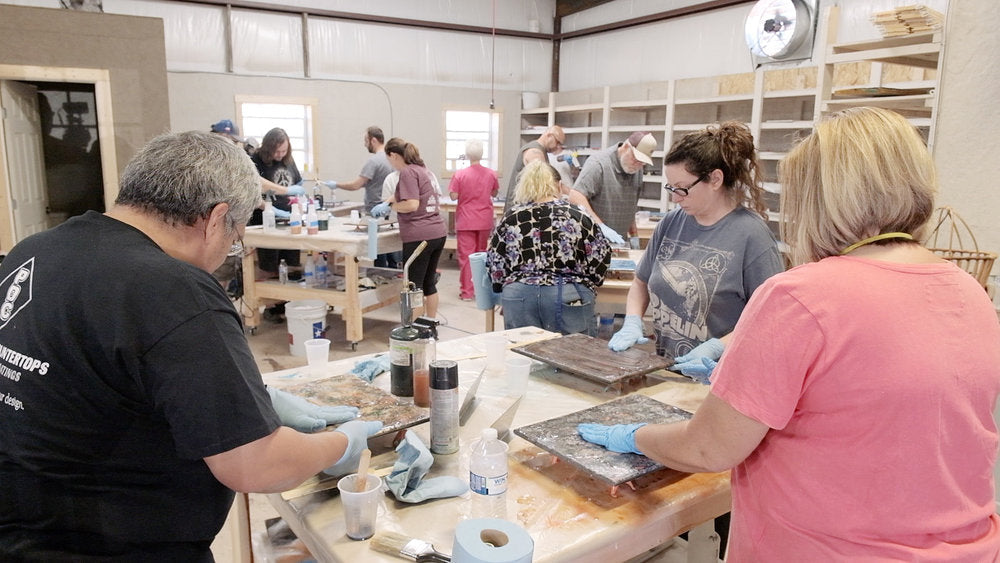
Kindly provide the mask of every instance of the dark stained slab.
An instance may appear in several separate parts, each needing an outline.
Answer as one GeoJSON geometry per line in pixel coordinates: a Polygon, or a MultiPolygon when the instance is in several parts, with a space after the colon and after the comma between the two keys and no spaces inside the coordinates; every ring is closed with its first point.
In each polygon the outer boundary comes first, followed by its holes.
{"type": "Polygon", "coordinates": [[[429,421],[429,409],[415,406],[411,403],[403,403],[394,396],[352,374],[346,374],[283,388],[287,392],[307,399],[319,405],[328,406],[346,405],[358,407],[360,411],[359,420],[380,420],[385,425],[375,436],[387,434],[429,421]]]}
{"type": "Polygon", "coordinates": [[[634,378],[672,365],[673,361],[633,347],[620,353],[609,349],[607,341],[581,334],[572,334],[511,348],[513,351],[554,366],[562,370],[604,385],[615,386],[634,378]]]}
{"type": "Polygon", "coordinates": [[[612,424],[643,422],[652,423],[666,423],[677,422],[691,418],[692,413],[643,395],[632,394],[606,403],[570,414],[514,429],[515,434],[614,487],[665,468],[666,467],[642,455],[628,453],[624,454],[612,452],[601,446],[587,442],[580,437],[577,431],[577,424],[584,423],[612,424]]]}

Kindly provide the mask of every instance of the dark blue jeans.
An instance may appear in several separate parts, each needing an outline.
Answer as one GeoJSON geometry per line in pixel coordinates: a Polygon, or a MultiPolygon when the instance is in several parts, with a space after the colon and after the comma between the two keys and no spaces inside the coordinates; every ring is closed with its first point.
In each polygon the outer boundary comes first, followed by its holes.
{"type": "Polygon", "coordinates": [[[596,336],[597,323],[595,317],[595,293],[581,284],[573,284],[546,286],[532,285],[516,282],[503,286],[502,303],[505,329],[533,326],[547,330],[564,334],[579,333],[596,336]]]}

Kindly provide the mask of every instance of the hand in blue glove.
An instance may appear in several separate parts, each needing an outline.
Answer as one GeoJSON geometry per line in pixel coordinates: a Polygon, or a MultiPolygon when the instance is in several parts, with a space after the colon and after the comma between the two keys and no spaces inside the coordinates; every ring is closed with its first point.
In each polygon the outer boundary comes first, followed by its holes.
{"type": "Polygon", "coordinates": [[[361,454],[367,447],[367,438],[378,432],[384,425],[381,421],[355,421],[346,422],[335,430],[344,434],[348,437],[348,444],[344,455],[334,464],[323,471],[333,476],[346,475],[357,471],[360,460],[361,454]]]}
{"type": "Polygon", "coordinates": [[[273,208],[276,218],[281,219],[290,219],[290,212],[275,207],[273,208]]]}
{"type": "Polygon", "coordinates": [[[299,184],[295,184],[287,187],[287,194],[285,195],[292,196],[299,196],[305,194],[305,189],[301,183],[299,184]]]}
{"type": "Polygon", "coordinates": [[[382,373],[390,370],[390,358],[388,354],[382,354],[369,359],[357,362],[350,372],[370,383],[373,381],[374,377],[382,373]]]}
{"type": "Polygon", "coordinates": [[[711,384],[711,376],[717,363],[716,361],[705,357],[678,365],[676,364],[669,369],[678,370],[684,375],[690,377],[699,383],[707,385],[711,384]]]}
{"type": "Polygon", "coordinates": [[[626,350],[636,344],[645,344],[649,339],[643,336],[643,327],[640,315],[626,315],[621,329],[612,336],[607,346],[614,351],[618,352],[626,350]]]}
{"type": "Polygon", "coordinates": [[[619,424],[610,426],[592,423],[581,423],[577,428],[579,434],[585,440],[605,447],[611,451],[619,453],[634,453],[642,455],[642,452],[637,449],[634,435],[637,429],[647,424],[645,423],[619,424]]]}
{"type": "Polygon", "coordinates": [[[330,189],[333,190],[338,188],[338,183],[335,181],[329,180],[320,182],[330,189]]]}
{"type": "Polygon", "coordinates": [[[311,433],[321,430],[329,424],[338,424],[356,418],[359,412],[356,407],[344,406],[322,406],[316,405],[301,397],[268,386],[267,390],[271,398],[273,406],[284,426],[290,427],[301,432],[311,433]]]}
{"type": "Polygon", "coordinates": [[[725,344],[717,338],[711,338],[697,346],[686,354],[674,358],[675,366],[704,358],[708,358],[716,361],[720,359],[725,348],[725,344]]]}
{"type": "Polygon", "coordinates": [[[621,235],[604,223],[600,223],[599,226],[602,232],[611,244],[616,245],[625,245],[625,241],[621,235]]]}
{"type": "Polygon", "coordinates": [[[373,207],[370,212],[370,216],[378,218],[386,217],[390,214],[391,208],[389,202],[382,202],[373,207]]]}

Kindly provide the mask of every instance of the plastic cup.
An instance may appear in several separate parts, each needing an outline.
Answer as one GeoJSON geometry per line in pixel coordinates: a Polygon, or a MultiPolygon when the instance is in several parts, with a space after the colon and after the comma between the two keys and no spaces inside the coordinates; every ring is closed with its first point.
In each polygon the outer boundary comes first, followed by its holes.
{"type": "Polygon", "coordinates": [[[529,358],[517,355],[513,355],[505,360],[505,374],[507,386],[507,395],[514,397],[524,396],[527,389],[528,380],[531,369],[532,362],[529,358]]]}
{"type": "Polygon", "coordinates": [[[383,496],[381,477],[366,473],[367,482],[364,492],[357,492],[357,482],[358,474],[351,474],[341,478],[337,484],[343,504],[347,537],[356,540],[366,540],[374,535],[379,502],[383,496]]]}
{"type": "Polygon", "coordinates": [[[329,361],[329,356],[330,340],[321,338],[322,339],[311,339],[307,340],[303,343],[306,353],[308,365],[311,370],[321,370],[325,368],[329,361]]]}
{"type": "Polygon", "coordinates": [[[361,217],[360,212],[359,210],[355,209],[354,209],[350,211],[350,217],[352,221],[359,221],[361,217]]]}
{"type": "Polygon", "coordinates": [[[504,364],[506,354],[507,340],[503,335],[497,334],[489,334],[485,336],[486,356],[487,369],[499,371],[504,364]]]}

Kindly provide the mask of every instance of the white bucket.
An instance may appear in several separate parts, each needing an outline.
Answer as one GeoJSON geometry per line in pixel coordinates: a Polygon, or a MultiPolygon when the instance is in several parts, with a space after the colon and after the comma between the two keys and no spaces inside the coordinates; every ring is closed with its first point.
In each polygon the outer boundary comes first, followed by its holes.
{"type": "Polygon", "coordinates": [[[531,110],[539,108],[541,104],[541,98],[539,93],[526,91],[522,93],[522,108],[525,110],[531,110]]]}
{"type": "Polygon", "coordinates": [[[287,319],[289,348],[292,355],[304,357],[306,354],[304,344],[307,340],[325,337],[326,327],[327,304],[320,300],[299,300],[286,303],[285,308],[285,315],[287,319]]]}

